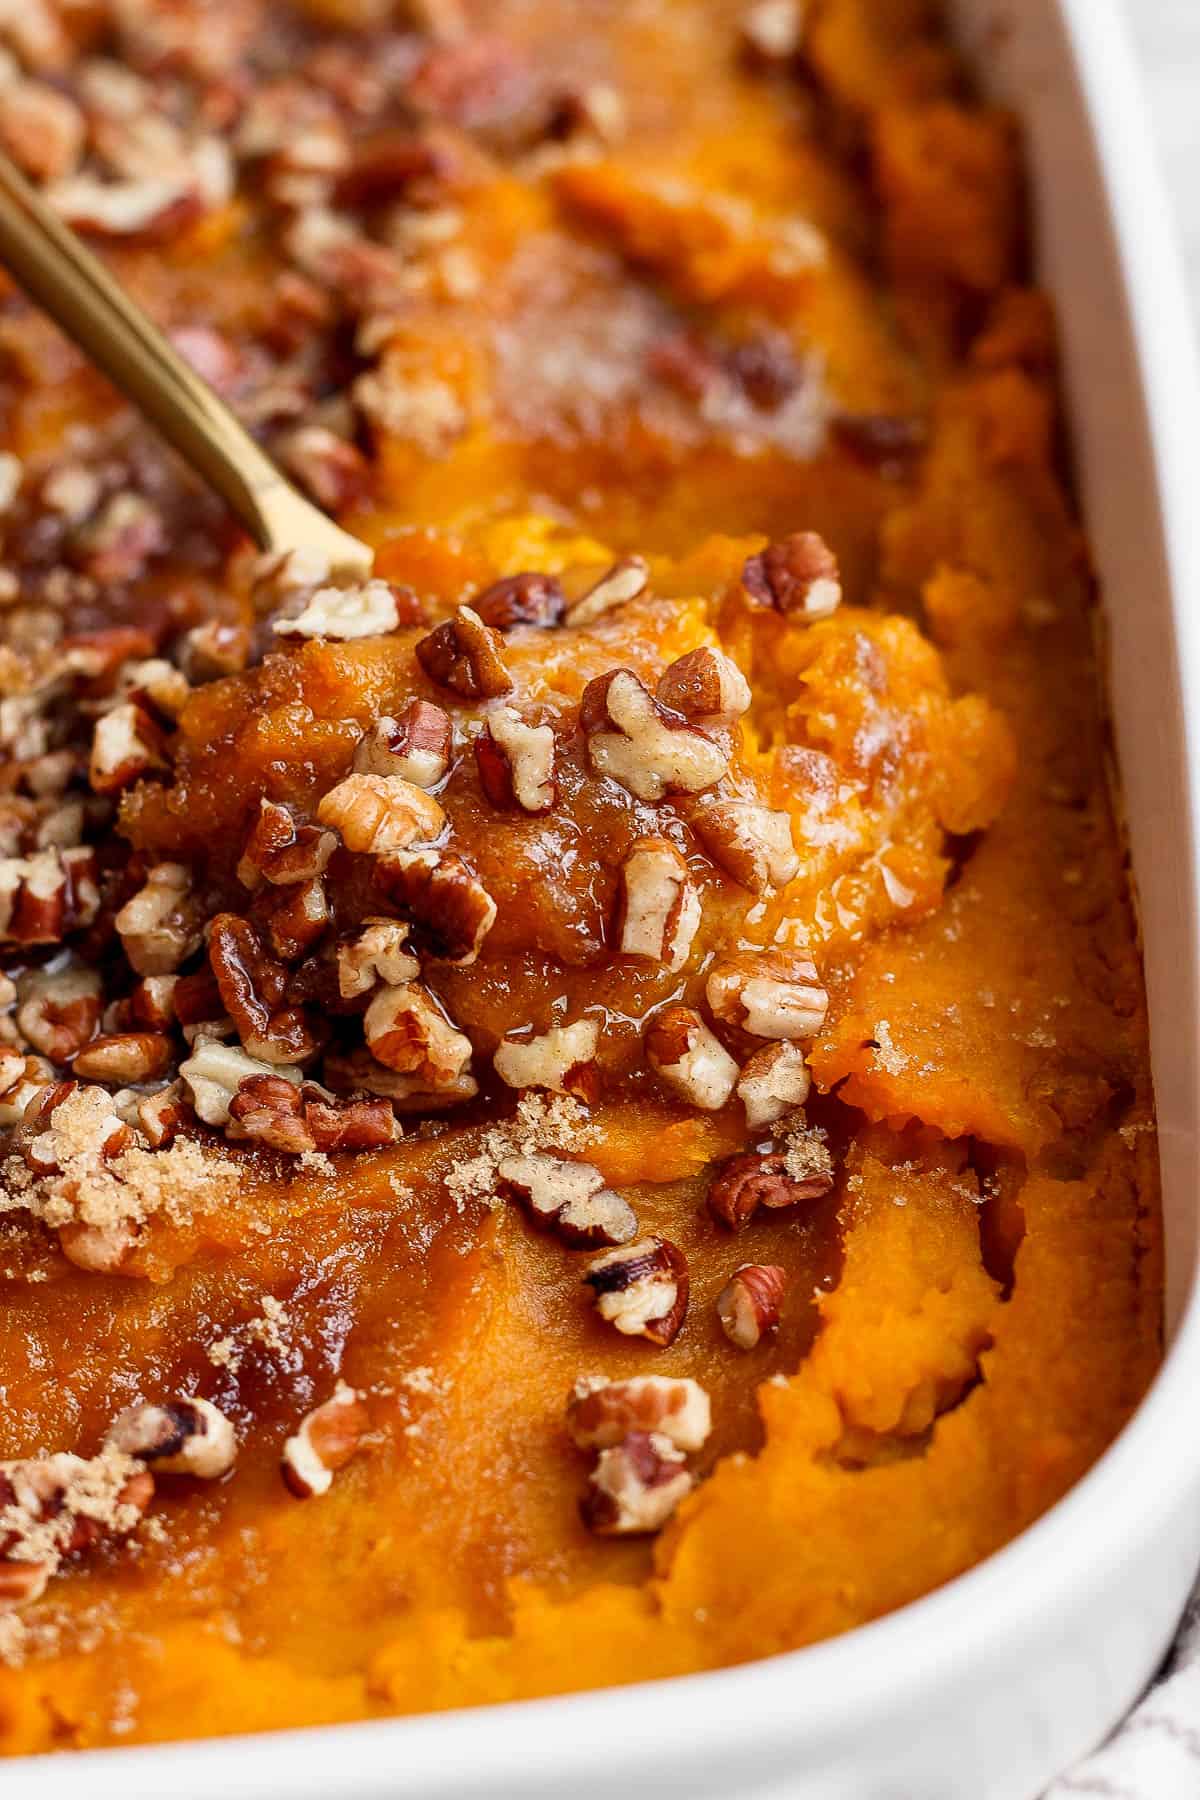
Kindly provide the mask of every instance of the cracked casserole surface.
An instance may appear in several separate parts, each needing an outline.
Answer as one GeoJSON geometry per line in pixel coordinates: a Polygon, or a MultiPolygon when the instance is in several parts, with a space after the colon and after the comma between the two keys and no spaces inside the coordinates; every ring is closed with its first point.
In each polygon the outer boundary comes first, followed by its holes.
{"type": "Polygon", "coordinates": [[[1091,652],[1087,552],[1063,485],[1052,315],[1026,283],[1020,151],[1011,121],[976,101],[925,0],[576,0],[308,0],[28,0],[0,8],[0,138],[304,486],[378,548],[376,581],[345,593],[299,562],[266,566],[20,295],[0,289],[2,836],[0,1742],[10,1753],[299,1724],[504,1699],[724,1665],[839,1633],[941,1584],[1011,1538],[1086,1470],[1138,1403],[1158,1360],[1161,1252],[1143,995],[1091,652]]]}

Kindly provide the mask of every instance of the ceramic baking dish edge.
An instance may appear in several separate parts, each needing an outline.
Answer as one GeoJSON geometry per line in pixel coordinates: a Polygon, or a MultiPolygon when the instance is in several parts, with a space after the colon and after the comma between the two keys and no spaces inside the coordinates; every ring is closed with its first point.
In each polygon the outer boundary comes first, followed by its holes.
{"type": "Polygon", "coordinates": [[[1187,309],[1116,0],[959,0],[950,8],[963,38],[998,93],[1018,106],[1028,129],[1042,273],[1060,305],[1080,488],[1105,595],[1111,651],[1112,706],[1145,943],[1167,1223],[1169,1358],[1139,1414],[1087,1479],[1017,1542],[941,1591],[843,1639],[734,1670],[559,1699],[415,1719],[7,1764],[2,1777],[7,1800],[46,1800],[77,1784],[94,1800],[330,1800],[406,1796],[592,1800],[628,1791],[701,1800],[1031,1800],[1052,1775],[1099,1740],[1140,1692],[1167,1644],[1200,1552],[1200,1460],[1193,1399],[1200,1386],[1197,1020],[1196,724],[1200,687],[1200,545],[1191,466],[1200,440],[1200,404],[1187,309]]]}

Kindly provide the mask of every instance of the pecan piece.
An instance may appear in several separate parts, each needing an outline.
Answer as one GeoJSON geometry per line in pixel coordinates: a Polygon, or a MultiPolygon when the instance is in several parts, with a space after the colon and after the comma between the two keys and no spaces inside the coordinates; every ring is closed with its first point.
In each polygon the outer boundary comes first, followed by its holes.
{"type": "Polygon", "coordinates": [[[95,793],[115,794],[153,771],[167,771],[169,767],[162,731],[142,707],[131,701],[117,705],[100,717],[95,724],[89,763],[89,782],[95,793]]]}
{"type": "Polygon", "coordinates": [[[238,880],[250,890],[257,889],[265,881],[275,886],[309,881],[323,873],[337,844],[336,834],[313,825],[298,826],[290,808],[262,797],[237,868],[238,880]]]}
{"type": "Polygon", "coordinates": [[[252,912],[274,955],[283,962],[295,962],[305,955],[323,934],[330,922],[331,916],[323,881],[317,878],[265,892],[254,904],[252,912]]]}
{"type": "Polygon", "coordinates": [[[803,0],[755,0],[743,14],[740,27],[743,46],[752,59],[770,65],[790,62],[799,52],[803,41],[804,19],[803,0]]]}
{"type": "Polygon", "coordinates": [[[736,662],[710,646],[701,646],[671,663],[660,678],[657,689],[658,699],[665,705],[692,721],[730,722],[744,715],[751,705],[751,691],[736,662]]]}
{"type": "Polygon", "coordinates": [[[287,985],[287,973],[282,963],[268,954],[257,931],[249,921],[227,913],[215,916],[209,929],[209,961],[224,1008],[235,1024],[243,1045],[251,1055],[271,1064],[303,1061],[312,1055],[317,1047],[312,1022],[302,1009],[281,1007],[287,985]]]}
{"type": "Polygon", "coordinates": [[[741,1027],[754,1037],[776,1040],[806,1040],[814,1037],[824,1024],[830,998],[812,961],[798,952],[783,950],[733,953],[719,959],[706,978],[706,999],[715,1019],[741,1027]]]}
{"type": "Polygon", "coordinates": [[[592,1261],[582,1280],[592,1289],[598,1314],[624,1335],[639,1335],[664,1348],[677,1337],[687,1310],[689,1290],[688,1265],[682,1252],[669,1240],[653,1235],[614,1250],[592,1261]]]}
{"type": "Polygon", "coordinates": [[[438,960],[464,966],[474,963],[497,915],[496,903],[475,874],[456,853],[412,854],[378,859],[374,879],[387,895],[403,904],[416,922],[421,950],[438,960]]]}
{"type": "Polygon", "coordinates": [[[550,810],[556,799],[554,731],[549,725],[530,726],[511,705],[494,709],[488,716],[485,730],[474,739],[474,749],[481,785],[489,801],[498,808],[516,805],[533,815],[550,810]]]}
{"type": "Polygon", "coordinates": [[[716,784],[729,768],[730,750],[657,701],[632,670],[616,669],[588,683],[581,700],[580,725],[585,734],[590,764],[598,774],[609,776],[643,801],[659,801],[669,793],[698,793],[716,784]]]}
{"type": "Polygon", "coordinates": [[[743,1064],[735,1089],[744,1106],[748,1127],[757,1129],[774,1123],[805,1103],[810,1089],[810,1075],[804,1053],[795,1041],[778,1040],[765,1044],[743,1064]]]}
{"type": "Polygon", "coordinates": [[[517,625],[554,626],[561,622],[566,606],[562,585],[555,576],[529,572],[498,580],[476,596],[472,608],[486,626],[503,632],[517,625]]]}
{"type": "Polygon", "coordinates": [[[636,840],[625,859],[622,871],[619,948],[622,954],[659,963],[676,973],[686,963],[702,917],[700,897],[690,878],[686,861],[672,843],[659,837],[636,840]]]}
{"type": "Polygon", "coordinates": [[[739,1068],[693,1008],[672,1005],[651,1018],[645,1030],[644,1039],[647,1060],[660,1077],[686,1100],[704,1110],[718,1110],[726,1104],[733,1092],[739,1068]]]}
{"type": "Polygon", "coordinates": [[[459,606],[453,616],[416,644],[415,656],[430,679],[468,699],[500,697],[512,690],[513,682],[502,656],[503,638],[467,606],[459,606]]]}
{"type": "Polygon", "coordinates": [[[231,1103],[245,1080],[257,1076],[283,1080],[298,1087],[302,1078],[298,1068],[270,1064],[255,1059],[237,1047],[206,1038],[197,1038],[191,1056],[180,1065],[179,1074],[189,1091],[196,1114],[204,1123],[223,1127],[230,1119],[231,1103]]]}
{"type": "Polygon", "coordinates": [[[649,1534],[660,1530],[693,1487],[694,1478],[685,1467],[685,1457],[663,1433],[632,1432],[619,1444],[602,1451],[588,1482],[588,1490],[579,1507],[585,1524],[596,1534],[617,1536],[649,1534]]]}
{"type": "Polygon", "coordinates": [[[319,425],[304,425],[288,432],[276,443],[276,453],[283,465],[306,489],[324,510],[334,513],[342,511],[365,493],[370,481],[370,465],[357,447],[327,428],[319,425]]]}
{"type": "Polygon", "coordinates": [[[833,1183],[832,1169],[815,1169],[811,1175],[796,1178],[788,1173],[787,1160],[784,1155],[747,1153],[733,1156],[718,1164],[707,1198],[708,1207],[714,1217],[734,1231],[741,1229],[760,1207],[775,1210],[820,1197],[831,1190],[833,1183]]]}
{"type": "Polygon", "coordinates": [[[288,1078],[270,1074],[256,1074],[243,1077],[228,1104],[227,1135],[232,1138],[246,1138],[288,1154],[300,1155],[316,1150],[315,1140],[305,1118],[299,1088],[288,1078]]]}
{"type": "Polygon", "coordinates": [[[746,560],[742,573],[742,586],[753,602],[788,616],[811,621],[830,616],[842,602],[842,589],[837,558],[817,533],[804,532],[795,534],[746,560]]]}
{"type": "Polygon", "coordinates": [[[202,927],[196,905],[190,894],[190,875],[183,865],[163,862],[150,868],[144,886],[116,913],[115,926],[130,964],[139,975],[155,975],[174,972],[202,942],[202,927]]]}
{"type": "Polygon", "coordinates": [[[799,871],[801,861],[794,848],[790,820],[787,812],[772,810],[756,802],[741,799],[715,800],[696,805],[688,814],[690,826],[713,861],[750,893],[763,894],[769,887],[786,885],[799,871]]]}
{"type": "Polygon", "coordinates": [[[787,1270],[777,1265],[748,1264],[740,1266],[718,1296],[715,1307],[725,1336],[737,1347],[746,1351],[757,1347],[763,1337],[775,1331],[779,1323],[781,1301],[788,1282],[787,1270]]]}
{"type": "Polygon", "coordinates": [[[319,821],[338,830],[348,849],[354,852],[379,855],[433,842],[445,827],[445,814],[437,801],[413,783],[395,775],[382,776],[358,773],[347,776],[323,797],[318,806],[319,821]]]}
{"type": "Polygon", "coordinates": [[[49,1561],[13,1561],[0,1559],[0,1615],[16,1610],[37,1600],[44,1594],[54,1567],[49,1561]]]}
{"type": "Polygon", "coordinates": [[[373,991],[378,985],[397,986],[415,981],[420,973],[420,964],[407,947],[408,925],[389,919],[367,919],[356,936],[339,943],[336,954],[339,995],[346,1000],[356,999],[373,991]]]}
{"type": "Polygon", "coordinates": [[[524,1041],[503,1039],[494,1054],[495,1071],[507,1085],[516,1089],[541,1088],[557,1092],[574,1092],[587,1099],[593,1084],[591,1078],[599,1041],[599,1025],[596,1020],[584,1018],[524,1041]]]}
{"type": "Polygon", "coordinates": [[[45,849],[28,858],[0,858],[0,939],[25,945],[58,943],[75,928],[92,922],[99,908],[95,852],[87,846],[63,850],[55,847],[45,849]]]}
{"type": "Polygon", "coordinates": [[[519,1200],[536,1222],[552,1228],[573,1248],[627,1244],[637,1233],[637,1219],[625,1199],[605,1186],[603,1175],[590,1164],[570,1161],[540,1151],[506,1157],[498,1167],[501,1195],[519,1200]]]}
{"type": "Polygon", "coordinates": [[[320,587],[308,598],[302,610],[294,616],[275,619],[272,628],[276,636],[347,641],[390,633],[398,629],[401,619],[396,593],[388,583],[373,579],[359,585],[348,587],[320,587]]]}
{"type": "Polygon", "coordinates": [[[640,556],[630,556],[620,560],[604,573],[571,607],[566,616],[566,625],[575,628],[586,626],[613,609],[638,597],[646,590],[648,582],[648,564],[640,556]]]}
{"type": "Polygon", "coordinates": [[[173,1050],[172,1040],[164,1034],[149,1032],[131,1032],[98,1035],[74,1056],[73,1067],[75,1074],[85,1079],[104,1082],[140,1084],[156,1080],[164,1075],[171,1061],[173,1050]]]}
{"type": "Polygon", "coordinates": [[[710,1398],[705,1388],[693,1379],[651,1375],[615,1380],[600,1376],[578,1378],[567,1402],[566,1426],[573,1443],[581,1449],[606,1449],[617,1445],[633,1431],[662,1433],[679,1450],[691,1453],[700,1450],[710,1435],[712,1422],[710,1398]]]}
{"type": "Polygon", "coordinates": [[[23,982],[24,995],[16,1013],[16,1027],[33,1049],[56,1063],[63,1063],[75,1056],[92,1037],[101,1021],[100,977],[95,970],[80,968],[68,968],[57,971],[40,970],[23,982]]]}
{"type": "Polygon", "coordinates": [[[415,1076],[421,1084],[433,1090],[452,1086],[469,1067],[472,1051],[470,1041],[452,1026],[429,991],[413,983],[379,989],[364,1017],[364,1032],[369,1050],[377,1062],[401,1074],[415,1076]]]}
{"type": "Polygon", "coordinates": [[[218,1479],[229,1471],[237,1457],[237,1440],[231,1421],[212,1402],[196,1397],[184,1397],[162,1404],[135,1405],[122,1412],[109,1428],[104,1442],[145,1464],[157,1474],[183,1474],[206,1480],[218,1479]]]}
{"type": "Polygon", "coordinates": [[[369,1420],[362,1396],[339,1379],[333,1397],[304,1416],[296,1433],[285,1441],[281,1461],[281,1471],[285,1484],[296,1497],[303,1499],[324,1495],[332,1485],[333,1475],[348,1464],[359,1448],[368,1428],[369,1420]]]}
{"type": "Polygon", "coordinates": [[[359,742],[354,755],[354,772],[379,776],[398,776],[422,789],[431,790],[443,779],[449,767],[453,737],[452,721],[444,709],[430,702],[414,699],[408,703],[397,717],[382,716],[359,742]]]}

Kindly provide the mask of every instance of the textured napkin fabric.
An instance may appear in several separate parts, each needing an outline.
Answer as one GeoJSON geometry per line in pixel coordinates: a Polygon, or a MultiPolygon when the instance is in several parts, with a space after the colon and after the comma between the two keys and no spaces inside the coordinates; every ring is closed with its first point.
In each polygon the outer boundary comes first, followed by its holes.
{"type": "Polygon", "coordinates": [[[1043,1800],[1074,1800],[1081,1795],[1101,1800],[1196,1800],[1200,1793],[1200,1585],[1191,1598],[1169,1658],[1154,1685],[1102,1749],[1053,1783],[1043,1800]]]}

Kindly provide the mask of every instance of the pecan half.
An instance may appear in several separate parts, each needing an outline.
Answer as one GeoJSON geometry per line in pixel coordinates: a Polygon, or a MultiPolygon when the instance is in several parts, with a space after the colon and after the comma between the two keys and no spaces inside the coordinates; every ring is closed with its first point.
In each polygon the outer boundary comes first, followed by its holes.
{"type": "Polygon", "coordinates": [[[788,1282],[788,1271],[777,1265],[746,1264],[738,1268],[717,1298],[716,1309],[725,1336],[738,1348],[748,1350],[755,1348],[763,1338],[778,1328],[781,1301],[788,1282]]]}
{"type": "Polygon", "coordinates": [[[415,1076],[422,1085],[434,1090],[452,1085],[469,1067],[472,1052],[470,1041],[452,1025],[429,992],[415,983],[379,989],[364,1016],[364,1033],[369,1050],[377,1062],[401,1074],[415,1076]]]}
{"type": "Polygon", "coordinates": [[[561,622],[566,606],[562,585],[555,576],[530,572],[499,580],[474,597],[473,610],[485,625],[502,632],[520,624],[551,628],[561,622]]]}
{"type": "Polygon", "coordinates": [[[518,1200],[538,1223],[552,1228],[569,1244],[577,1248],[626,1244],[637,1234],[637,1219],[625,1199],[605,1186],[602,1174],[590,1164],[570,1161],[540,1151],[505,1157],[498,1169],[501,1195],[518,1200]]]}
{"type": "Polygon", "coordinates": [[[555,778],[555,735],[550,725],[530,726],[512,706],[502,706],[489,713],[484,730],[474,739],[474,749],[481,785],[488,800],[498,808],[515,804],[530,814],[546,813],[554,804],[558,793],[555,778]]]}
{"type": "Polygon", "coordinates": [[[706,1000],[715,1019],[741,1027],[754,1037],[776,1040],[806,1040],[814,1037],[824,1024],[830,998],[812,961],[800,953],[786,950],[767,950],[758,952],[740,952],[720,958],[709,973],[706,984],[706,1000]]]}
{"type": "Polygon", "coordinates": [[[452,751],[453,729],[449,714],[442,708],[429,702],[414,698],[395,718],[384,716],[361,739],[354,755],[354,772],[382,776],[398,776],[425,790],[432,790],[446,776],[452,751]]]}
{"type": "Polygon", "coordinates": [[[586,1099],[593,1085],[591,1077],[599,1042],[599,1025],[596,1020],[584,1018],[524,1041],[503,1039],[494,1054],[495,1071],[507,1085],[516,1089],[541,1088],[558,1092],[575,1092],[586,1099]]]}
{"type": "Polygon", "coordinates": [[[415,656],[432,681],[468,699],[500,697],[512,690],[513,682],[502,655],[503,637],[490,627],[470,607],[459,606],[453,616],[416,644],[415,656]]]}
{"type": "Polygon", "coordinates": [[[121,1413],[106,1432],[106,1443],[146,1464],[157,1474],[183,1474],[206,1480],[218,1479],[231,1469],[237,1456],[237,1441],[232,1422],[212,1402],[196,1397],[186,1397],[162,1404],[134,1405],[121,1413]]]}
{"type": "Polygon", "coordinates": [[[238,880],[252,891],[266,882],[275,885],[287,885],[311,880],[325,870],[337,844],[334,832],[311,825],[298,825],[290,808],[262,797],[237,868],[238,880]]]}
{"type": "Polygon", "coordinates": [[[143,1032],[98,1035],[74,1056],[73,1071],[84,1079],[113,1083],[144,1083],[156,1080],[165,1074],[172,1060],[173,1046],[171,1038],[161,1033],[143,1032]]]}
{"type": "Polygon", "coordinates": [[[640,556],[630,556],[620,560],[602,575],[571,607],[566,616],[566,625],[575,628],[588,625],[611,610],[640,596],[648,586],[648,564],[640,556]]]}
{"type": "Polygon", "coordinates": [[[786,1159],[782,1154],[736,1154],[718,1165],[706,1199],[713,1216],[734,1231],[741,1229],[760,1207],[775,1210],[818,1198],[830,1191],[833,1185],[832,1171],[821,1170],[801,1179],[788,1174],[786,1159]]]}
{"type": "Polygon", "coordinates": [[[638,798],[653,803],[669,793],[698,793],[716,784],[729,768],[730,750],[657,701],[632,670],[616,669],[588,683],[581,699],[580,724],[585,734],[589,759],[594,770],[619,782],[638,798]]]}
{"type": "Polygon", "coordinates": [[[645,1030],[644,1043],[648,1062],[664,1081],[690,1103],[704,1110],[718,1110],[726,1104],[733,1092],[739,1068],[695,1010],[682,1006],[671,1006],[652,1016],[645,1030]]]}
{"type": "Polygon", "coordinates": [[[162,863],[150,868],[144,886],[116,913],[115,926],[130,964],[139,975],[155,975],[173,972],[200,946],[203,931],[198,909],[192,897],[189,872],[182,864],[162,863]]]}
{"type": "Polygon", "coordinates": [[[587,1492],[579,1507],[585,1524],[596,1534],[617,1536],[647,1534],[659,1531],[693,1487],[694,1477],[686,1470],[684,1456],[663,1433],[632,1432],[619,1444],[602,1451],[590,1476],[587,1492]]]}
{"type": "Polygon", "coordinates": [[[742,573],[742,586],[753,601],[787,616],[811,621],[826,617],[836,611],[842,600],[842,588],[837,558],[817,533],[803,532],[794,534],[746,560],[742,573]]]}
{"type": "Polygon", "coordinates": [[[592,1261],[582,1280],[592,1288],[598,1314],[624,1335],[639,1335],[664,1348],[676,1338],[687,1311],[689,1290],[688,1265],[682,1252],[669,1240],[653,1235],[610,1252],[592,1261]]]}
{"type": "Polygon", "coordinates": [[[743,1064],[735,1089],[744,1106],[748,1127],[755,1129],[772,1124],[806,1102],[810,1088],[810,1075],[804,1053],[795,1041],[778,1040],[764,1045],[743,1064]]]}
{"type": "Polygon", "coordinates": [[[701,646],[671,663],[660,678],[656,694],[661,702],[690,720],[733,721],[748,712],[752,698],[751,691],[736,662],[710,646],[701,646]]]}
{"type": "Polygon", "coordinates": [[[801,861],[794,848],[790,819],[786,812],[774,811],[758,803],[741,799],[717,799],[698,804],[688,812],[689,824],[715,864],[751,893],[761,894],[771,887],[785,886],[799,871],[801,861]]]}
{"type": "Polygon", "coordinates": [[[285,1440],[281,1461],[281,1471],[285,1484],[296,1497],[304,1499],[324,1495],[331,1487],[334,1473],[346,1466],[359,1449],[369,1425],[367,1410],[359,1393],[340,1380],[332,1397],[303,1417],[296,1434],[285,1440]]]}
{"type": "Polygon", "coordinates": [[[404,905],[415,923],[421,951],[436,959],[465,967],[474,962],[497,916],[496,903],[477,876],[456,853],[433,852],[380,858],[375,867],[375,881],[385,894],[404,905]]]}
{"type": "Polygon", "coordinates": [[[396,986],[415,981],[420,975],[420,964],[407,947],[408,925],[390,919],[367,919],[355,937],[344,940],[338,945],[336,954],[339,993],[343,999],[355,999],[371,992],[379,985],[396,986]]]}
{"type": "Polygon", "coordinates": [[[673,972],[684,967],[702,918],[700,896],[690,878],[685,859],[669,840],[658,838],[637,839],[624,860],[621,881],[619,950],[622,954],[663,964],[673,972]]]}
{"type": "Polygon", "coordinates": [[[355,774],[347,776],[321,799],[316,813],[321,823],[336,828],[350,851],[378,855],[432,843],[443,831],[446,817],[440,804],[421,788],[397,775],[355,774]]]}
{"type": "Polygon", "coordinates": [[[700,1450],[710,1435],[712,1424],[711,1403],[706,1389],[693,1379],[650,1375],[615,1381],[603,1376],[578,1378],[567,1402],[566,1426],[573,1443],[581,1449],[605,1449],[617,1445],[633,1431],[662,1433],[678,1449],[689,1453],[700,1450]]]}
{"type": "Polygon", "coordinates": [[[287,986],[287,971],[281,962],[269,955],[255,927],[247,920],[228,913],[216,915],[209,928],[209,961],[225,1010],[236,1025],[239,1037],[249,1054],[271,1064],[302,1062],[313,1055],[317,1047],[313,1020],[300,1008],[282,1006],[287,986]]]}

